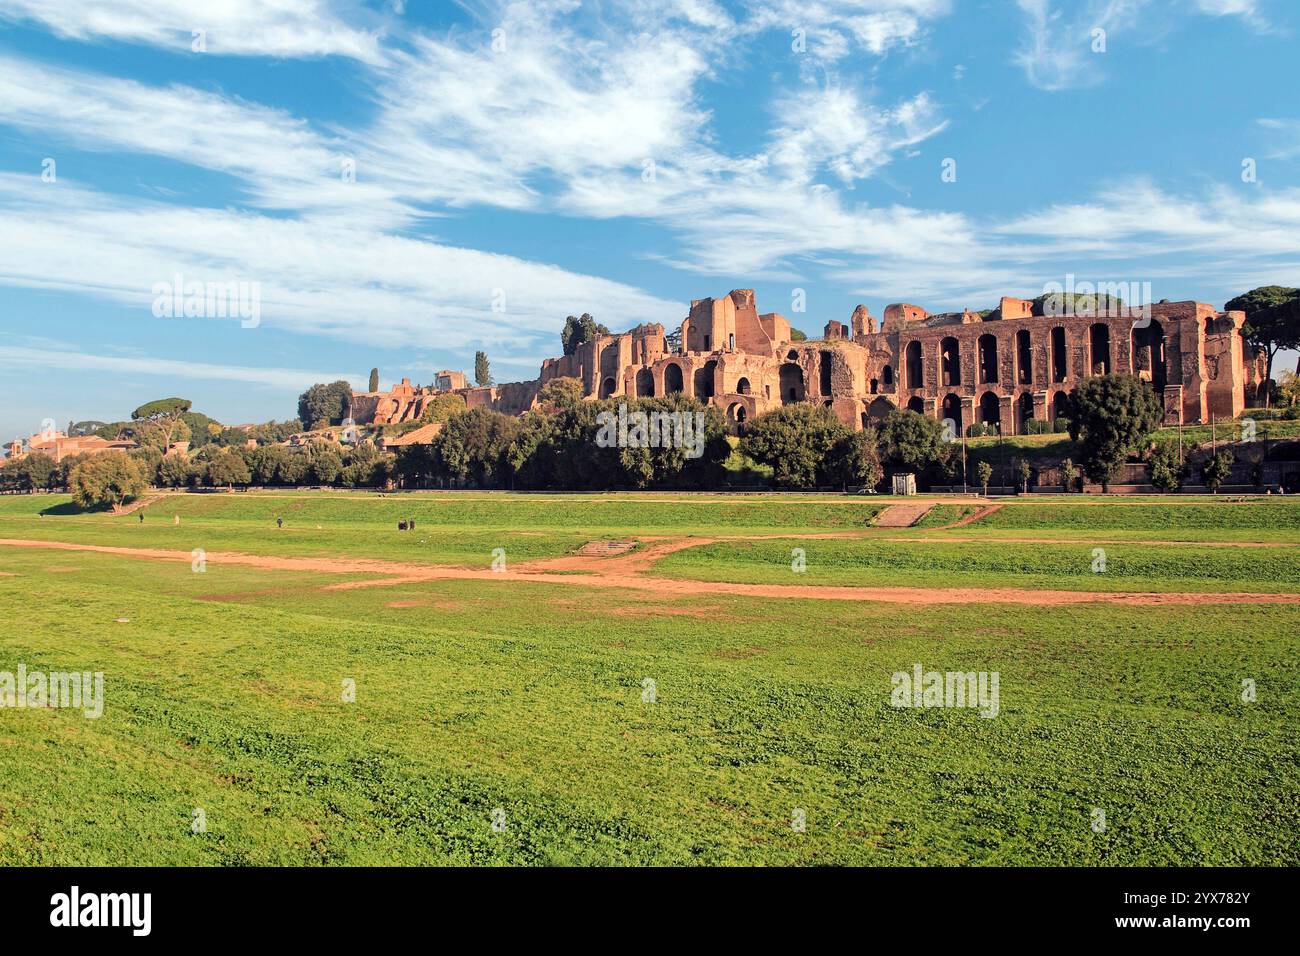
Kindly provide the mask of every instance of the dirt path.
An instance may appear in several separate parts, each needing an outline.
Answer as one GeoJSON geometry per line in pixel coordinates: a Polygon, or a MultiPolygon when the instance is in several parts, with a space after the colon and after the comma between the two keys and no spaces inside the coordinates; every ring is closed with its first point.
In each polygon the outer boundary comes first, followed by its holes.
{"type": "Polygon", "coordinates": [[[935,502],[920,502],[890,505],[881,512],[874,523],[874,527],[883,528],[900,528],[911,527],[935,506],[935,502]]]}
{"type": "MultiPolygon", "coordinates": [[[[701,538],[665,542],[621,558],[589,560],[600,563],[597,573],[571,574],[578,568],[564,567],[569,573],[547,573],[562,569],[553,564],[546,570],[537,570],[537,562],[498,572],[487,569],[423,566],[374,559],[310,558],[251,555],[233,552],[207,552],[208,564],[233,564],[267,569],[335,573],[371,573],[384,576],[370,581],[346,582],[326,587],[336,589],[402,585],[440,580],[472,580],[530,582],[591,588],[619,588],[686,596],[727,594],[769,598],[869,601],[916,605],[996,603],[1001,604],[1051,605],[1101,603],[1132,606],[1281,604],[1300,605],[1300,594],[1100,592],[996,588],[837,587],[833,586],[726,583],[655,577],[638,573],[637,566],[626,563],[636,558],[652,561],[670,551],[707,542],[701,538]]],[[[0,546],[93,552],[154,560],[192,561],[191,551],[133,548],[34,540],[0,539],[0,546]]]]}
{"type": "Polygon", "coordinates": [[[998,511],[1004,506],[1001,504],[986,505],[969,515],[950,524],[943,526],[944,529],[964,527],[973,524],[998,511]]]}

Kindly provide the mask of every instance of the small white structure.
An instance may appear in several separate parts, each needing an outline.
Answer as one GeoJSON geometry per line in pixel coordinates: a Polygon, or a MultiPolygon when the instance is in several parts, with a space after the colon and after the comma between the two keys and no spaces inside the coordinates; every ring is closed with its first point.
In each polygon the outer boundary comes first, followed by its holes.
{"type": "Polygon", "coordinates": [[[896,474],[892,476],[893,490],[893,494],[897,496],[908,496],[916,494],[916,489],[915,474],[896,474]]]}

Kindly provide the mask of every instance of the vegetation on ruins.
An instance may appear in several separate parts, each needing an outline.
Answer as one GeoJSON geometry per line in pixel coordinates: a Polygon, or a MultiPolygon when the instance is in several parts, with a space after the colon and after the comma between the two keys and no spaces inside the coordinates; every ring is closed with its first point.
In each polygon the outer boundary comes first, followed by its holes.
{"type": "Polygon", "coordinates": [[[69,475],[69,491],[74,501],[82,508],[93,509],[108,507],[119,509],[128,499],[138,496],[148,486],[148,482],[134,459],[121,451],[110,451],[87,457],[74,466],[69,475]]]}
{"type": "Polygon", "coordinates": [[[480,350],[475,352],[475,381],[478,386],[483,387],[489,386],[493,384],[493,378],[490,371],[490,364],[486,352],[480,350]]]}
{"type": "Polygon", "coordinates": [[[585,392],[581,380],[574,377],[556,377],[546,382],[538,391],[537,402],[539,409],[549,413],[554,413],[562,409],[573,407],[583,400],[585,392]]]}
{"type": "MultiPolygon", "coordinates": [[[[1274,359],[1278,351],[1300,348],[1300,289],[1280,286],[1261,286],[1228,300],[1224,310],[1245,312],[1246,320],[1241,333],[1248,343],[1264,351],[1266,358],[1265,383],[1271,382],[1274,359]]],[[[1266,388],[1263,398],[1264,407],[1269,407],[1272,400],[1271,390],[1266,388]]]]}
{"type": "Polygon", "coordinates": [[[596,322],[589,313],[583,313],[581,317],[567,316],[561,334],[563,355],[573,355],[582,343],[594,339],[597,334],[610,335],[610,330],[602,324],[596,322]]]}
{"type": "Polygon", "coordinates": [[[1107,490],[1110,482],[1121,467],[1159,425],[1162,411],[1160,402],[1149,384],[1134,376],[1123,374],[1113,374],[1084,379],[1075,390],[1070,435],[1080,446],[1084,474],[1107,490]]]}
{"type": "Polygon", "coordinates": [[[316,429],[339,423],[347,413],[352,395],[351,385],[346,380],[339,380],[328,384],[317,383],[308,388],[298,399],[298,417],[308,429],[316,429]]]}

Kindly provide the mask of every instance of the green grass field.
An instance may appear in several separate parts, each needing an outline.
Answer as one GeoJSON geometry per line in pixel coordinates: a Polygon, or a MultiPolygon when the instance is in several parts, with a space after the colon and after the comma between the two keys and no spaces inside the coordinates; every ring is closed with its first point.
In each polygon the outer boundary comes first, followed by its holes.
{"type": "Polygon", "coordinates": [[[137,516],[79,515],[59,496],[0,498],[0,538],[311,559],[368,557],[426,567],[485,569],[497,547],[514,563],[568,554],[587,541],[607,538],[702,539],[659,560],[644,574],[703,582],[693,594],[594,585],[591,567],[545,583],[513,577],[381,581],[375,572],[204,564],[89,551],[0,546],[0,608],[11,623],[0,640],[0,669],[103,671],[107,705],[98,720],[64,708],[0,708],[0,864],[805,864],[1292,865],[1300,864],[1300,604],[920,604],[768,597],[710,591],[709,580],[786,584],[1291,594],[1300,591],[1300,502],[1187,499],[1017,501],[964,528],[944,529],[980,504],[948,498],[918,528],[872,529],[872,520],[897,499],[802,496],[428,494],[396,497],[305,493],[167,496],[137,516]],[[923,669],[998,672],[1000,712],[988,720],[972,709],[891,707],[891,674],[923,669]],[[1091,571],[1092,549],[1106,541],[1107,571],[1091,571]],[[806,550],[807,571],[791,572],[791,548],[806,550]],[[395,521],[411,516],[418,530],[397,533],[395,521]]]}

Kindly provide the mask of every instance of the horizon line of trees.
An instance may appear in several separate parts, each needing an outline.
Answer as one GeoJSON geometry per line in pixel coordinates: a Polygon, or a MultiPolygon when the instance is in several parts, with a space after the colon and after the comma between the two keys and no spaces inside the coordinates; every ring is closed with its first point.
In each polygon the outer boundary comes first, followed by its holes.
{"type": "MultiPolygon", "coordinates": [[[[556,378],[540,389],[536,408],[517,418],[484,408],[466,409],[463,400],[433,403],[424,417],[444,423],[432,443],[399,447],[395,455],[366,440],[351,447],[316,441],[303,446],[247,445],[248,433],[234,428],[244,443],[209,441],[188,457],[163,451],[188,425],[179,406],[142,405],[136,431],[144,441],[138,449],[72,457],[58,464],[39,452],[0,467],[0,490],[67,487],[79,501],[116,506],[148,487],[300,486],[386,487],[391,479],[404,487],[470,487],[527,490],[716,489],[728,483],[728,459],[736,452],[770,472],[772,487],[791,490],[881,487],[890,473],[914,473],[921,488],[971,482],[987,489],[995,469],[976,452],[963,457],[961,444],[944,434],[942,424],[919,413],[899,410],[859,431],[842,423],[829,408],[805,402],[778,407],[741,426],[735,450],[721,410],[680,394],[656,398],[587,400],[578,379],[556,378]],[[698,456],[678,444],[665,447],[622,447],[597,443],[602,413],[615,414],[624,403],[630,412],[699,415],[698,456]]],[[[1079,384],[1071,404],[1068,428],[1075,452],[1057,467],[1067,490],[1082,476],[1107,488],[1123,465],[1137,456],[1149,460],[1152,483],[1161,490],[1178,490],[1194,469],[1191,454],[1178,457],[1169,444],[1149,441],[1161,422],[1162,404],[1148,383],[1128,374],[1093,376],[1079,384]]],[[[1235,464],[1231,451],[1207,454],[1198,467],[1204,484],[1216,491],[1235,464]]],[[[1009,462],[1007,482],[1027,491],[1035,470],[1024,456],[1009,462]]]]}

